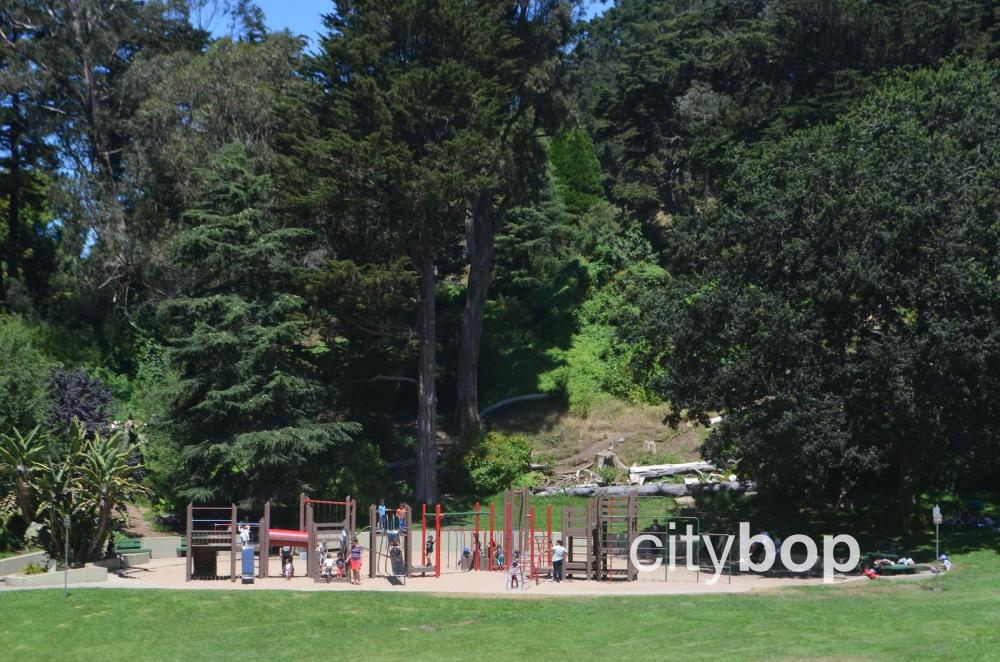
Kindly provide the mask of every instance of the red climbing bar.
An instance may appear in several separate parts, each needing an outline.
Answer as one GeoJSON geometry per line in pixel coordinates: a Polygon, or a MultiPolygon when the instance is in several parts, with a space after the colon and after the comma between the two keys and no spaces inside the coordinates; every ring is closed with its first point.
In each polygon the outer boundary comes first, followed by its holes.
{"type": "Polygon", "coordinates": [[[435,504],[435,530],[436,534],[435,539],[435,577],[440,577],[441,567],[441,533],[442,513],[440,504],[435,504]]]}
{"type": "Polygon", "coordinates": [[[506,536],[505,561],[505,569],[509,569],[513,550],[513,534],[511,518],[512,512],[512,508],[509,501],[505,503],[505,532],[506,536]]]}
{"type": "Polygon", "coordinates": [[[488,552],[489,556],[488,561],[488,570],[490,571],[494,570],[493,565],[493,558],[495,546],[495,541],[494,536],[495,530],[494,503],[490,502],[489,541],[488,552]]]}
{"type": "Polygon", "coordinates": [[[535,565],[535,514],[534,505],[531,505],[529,513],[530,523],[530,564],[531,574],[535,576],[536,582],[538,576],[535,565]]]}
{"type": "Polygon", "coordinates": [[[474,566],[476,571],[480,570],[481,557],[480,550],[481,546],[480,533],[480,503],[476,501],[474,510],[475,516],[473,542],[474,566]]]}

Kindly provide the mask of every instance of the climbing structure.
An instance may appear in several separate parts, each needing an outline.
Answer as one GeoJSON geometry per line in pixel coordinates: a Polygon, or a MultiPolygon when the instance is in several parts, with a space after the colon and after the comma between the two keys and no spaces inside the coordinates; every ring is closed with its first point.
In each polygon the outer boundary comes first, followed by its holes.
{"type": "Polygon", "coordinates": [[[633,581],[637,579],[638,570],[632,561],[629,551],[637,536],[637,490],[630,490],[626,496],[620,497],[601,495],[593,496],[594,504],[591,509],[595,516],[595,539],[594,548],[596,580],[620,580],[633,581]]]}
{"type": "Polygon", "coordinates": [[[228,579],[233,582],[239,577],[236,568],[243,546],[239,531],[243,527],[248,528],[249,542],[248,547],[252,549],[257,560],[257,578],[267,578],[267,565],[269,538],[270,505],[268,501],[264,506],[264,517],[255,522],[240,517],[236,506],[199,506],[189,503],[186,514],[186,536],[184,540],[185,566],[185,579],[228,579]],[[225,575],[218,573],[218,557],[220,552],[229,552],[229,573],[225,575]]]}
{"type": "Polygon", "coordinates": [[[304,519],[304,525],[308,540],[307,547],[307,575],[317,581],[321,581],[320,572],[320,561],[316,556],[316,550],[322,542],[330,552],[342,551],[345,560],[349,558],[349,549],[351,538],[356,534],[356,502],[349,497],[343,501],[336,501],[312,499],[303,494],[300,497],[300,521],[304,519]]]}
{"type": "MultiPolygon", "coordinates": [[[[369,577],[374,578],[380,576],[396,578],[405,583],[405,579],[410,575],[412,563],[412,550],[411,543],[414,524],[412,520],[412,510],[409,505],[402,506],[405,513],[401,518],[397,509],[387,509],[384,521],[379,521],[378,508],[375,504],[369,509],[370,529],[369,560],[369,577]]],[[[426,528],[425,515],[422,528],[426,528]]]]}

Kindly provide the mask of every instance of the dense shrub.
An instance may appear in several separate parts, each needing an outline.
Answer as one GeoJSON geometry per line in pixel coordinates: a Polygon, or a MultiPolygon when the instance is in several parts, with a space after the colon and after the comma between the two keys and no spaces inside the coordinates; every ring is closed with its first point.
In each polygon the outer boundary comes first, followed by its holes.
{"type": "Polygon", "coordinates": [[[528,471],[531,457],[531,443],[527,436],[520,434],[513,434],[491,431],[484,435],[462,454],[463,464],[471,489],[476,492],[488,494],[500,491],[511,486],[528,471]]]}
{"type": "Polygon", "coordinates": [[[51,360],[38,349],[30,329],[20,318],[0,316],[0,433],[8,433],[14,428],[28,431],[43,421],[48,407],[48,400],[45,385],[52,366],[51,360]]]}
{"type": "Polygon", "coordinates": [[[20,572],[20,574],[25,575],[32,575],[43,574],[47,572],[46,568],[43,564],[32,562],[26,565],[20,572]]]}
{"type": "Polygon", "coordinates": [[[78,420],[88,435],[106,432],[111,417],[112,397],[111,389],[100,379],[91,377],[81,370],[66,371],[56,370],[48,381],[48,388],[51,401],[50,420],[60,428],[68,429],[74,419],[78,420]]]}

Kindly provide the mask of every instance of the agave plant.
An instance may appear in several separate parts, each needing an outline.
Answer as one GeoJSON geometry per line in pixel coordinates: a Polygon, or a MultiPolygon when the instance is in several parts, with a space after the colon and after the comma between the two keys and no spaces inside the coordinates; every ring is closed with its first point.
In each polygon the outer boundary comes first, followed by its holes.
{"type": "Polygon", "coordinates": [[[135,465],[129,462],[135,449],[120,431],[107,436],[87,431],[87,427],[74,420],[68,435],[58,446],[58,452],[51,452],[57,446],[43,442],[36,430],[25,437],[18,433],[0,438],[0,473],[17,486],[17,506],[24,520],[43,524],[39,542],[53,558],[60,558],[66,534],[62,523],[64,514],[71,517],[70,542],[71,564],[96,558],[108,537],[111,523],[115,513],[123,510],[126,503],[148,492],[135,478],[135,465]]]}
{"type": "Polygon", "coordinates": [[[44,439],[39,433],[39,426],[24,436],[15,427],[11,435],[0,434],[0,475],[3,481],[12,483],[14,487],[16,505],[25,521],[30,523],[35,518],[33,485],[41,468],[47,446],[44,439]]]}
{"type": "Polygon", "coordinates": [[[78,468],[77,507],[89,515],[90,521],[94,522],[94,530],[85,553],[89,557],[95,556],[103,546],[108,533],[108,526],[115,511],[123,508],[126,502],[133,501],[148,490],[134,479],[135,467],[129,463],[133,450],[120,430],[106,437],[97,434],[87,443],[78,468]]]}

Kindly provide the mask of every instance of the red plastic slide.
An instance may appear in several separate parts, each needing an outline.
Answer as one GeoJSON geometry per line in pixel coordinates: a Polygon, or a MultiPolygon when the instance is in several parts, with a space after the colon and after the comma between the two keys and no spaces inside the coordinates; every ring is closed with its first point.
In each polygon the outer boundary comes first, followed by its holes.
{"type": "Polygon", "coordinates": [[[269,545],[276,546],[288,545],[294,547],[302,547],[304,548],[308,546],[308,535],[306,531],[279,529],[269,529],[269,545]]]}

